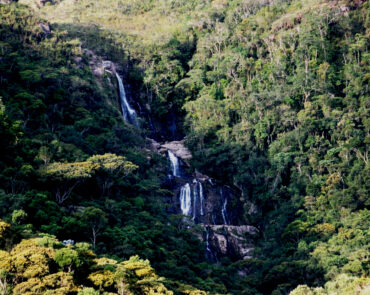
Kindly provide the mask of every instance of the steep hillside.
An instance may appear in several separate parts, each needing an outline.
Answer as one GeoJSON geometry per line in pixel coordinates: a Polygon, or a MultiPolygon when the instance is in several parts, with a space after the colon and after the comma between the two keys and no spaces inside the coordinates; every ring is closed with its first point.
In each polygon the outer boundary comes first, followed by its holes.
{"type": "MultiPolygon", "coordinates": [[[[0,76],[1,116],[1,218],[13,225],[9,235],[1,236],[3,249],[9,251],[23,238],[32,238],[44,233],[56,236],[61,240],[91,243],[94,251],[122,260],[135,255],[151,260],[154,266],[167,276],[180,281],[167,281],[171,288],[189,290],[181,282],[190,282],[196,285],[211,286],[205,288],[225,290],[224,286],[208,278],[207,270],[214,267],[207,265],[202,250],[203,246],[199,240],[165,213],[165,199],[172,194],[161,186],[167,172],[167,163],[165,158],[145,148],[144,131],[125,123],[120,112],[117,83],[112,74],[95,75],[95,66],[99,64],[99,57],[82,48],[79,39],[69,40],[65,33],[48,28],[47,22],[40,19],[26,6],[16,5],[1,5],[1,72],[0,76]]],[[[33,280],[39,277],[39,273],[14,275],[16,271],[12,268],[1,275],[10,287],[28,279],[33,280]]],[[[75,272],[74,283],[94,287],[94,283],[85,274],[75,272]]],[[[111,291],[112,282],[107,288],[100,286],[101,291],[111,291]]],[[[59,270],[56,266],[50,269],[50,275],[59,270]]],[[[65,289],[63,295],[78,289],[65,289]]],[[[32,289],[20,289],[26,292],[37,292],[32,289]]]]}
{"type": "Polygon", "coordinates": [[[21,0],[18,4],[0,4],[0,180],[0,218],[5,221],[0,228],[0,254],[10,261],[0,266],[0,285],[4,294],[22,292],[41,294],[51,285],[32,284],[37,280],[46,281],[52,276],[64,276],[67,285],[51,294],[77,294],[85,286],[93,288],[85,292],[129,294],[290,294],[367,294],[369,290],[370,217],[369,212],[369,67],[370,7],[367,1],[286,0],[266,1],[242,0],[222,1],[147,0],[143,1],[115,0],[44,1],[21,0]],[[47,271],[28,274],[27,269],[17,270],[17,250],[26,244],[33,249],[34,242],[52,266],[47,271]],[[91,243],[89,264],[76,265],[81,257],[81,242],[91,243]],[[56,258],[58,250],[76,257],[66,263],[56,258]],[[140,285],[139,276],[147,274],[152,291],[140,285]],[[113,258],[99,264],[94,255],[113,258]],[[63,246],[57,241],[72,240],[76,245],[63,246]],[[132,272],[131,263],[145,269],[132,272]]]}

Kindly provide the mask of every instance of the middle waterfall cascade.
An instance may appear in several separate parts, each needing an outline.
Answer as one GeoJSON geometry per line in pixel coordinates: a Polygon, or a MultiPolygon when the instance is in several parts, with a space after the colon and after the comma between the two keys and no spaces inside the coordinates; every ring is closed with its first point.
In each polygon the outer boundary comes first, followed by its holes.
{"type": "Polygon", "coordinates": [[[127,100],[126,94],[122,80],[120,76],[116,72],[116,76],[118,83],[119,87],[120,99],[121,107],[123,116],[125,121],[130,123],[137,127],[139,126],[138,124],[136,111],[131,107],[127,100]]]}
{"type": "Polygon", "coordinates": [[[181,211],[183,215],[190,215],[191,211],[191,188],[188,182],[185,185],[181,187],[180,192],[180,203],[181,211]]]}
{"type": "Polygon", "coordinates": [[[177,177],[181,177],[180,176],[179,159],[176,157],[172,151],[168,150],[168,156],[170,160],[171,163],[172,171],[173,176],[177,177]]]}

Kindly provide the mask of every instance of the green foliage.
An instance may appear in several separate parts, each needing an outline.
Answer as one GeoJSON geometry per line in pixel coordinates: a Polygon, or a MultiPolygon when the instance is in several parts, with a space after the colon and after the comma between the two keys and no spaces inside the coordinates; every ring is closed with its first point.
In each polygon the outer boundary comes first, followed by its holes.
{"type": "Polygon", "coordinates": [[[79,267],[81,263],[78,256],[78,252],[72,249],[67,248],[63,248],[58,250],[55,252],[55,260],[58,264],[60,267],[68,269],[69,274],[73,269],[75,267],[79,267]]]}
{"type": "Polygon", "coordinates": [[[93,288],[84,288],[78,292],[78,295],[100,295],[100,292],[96,290],[93,288]]]}
{"type": "Polygon", "coordinates": [[[168,295],[172,295],[174,293],[168,289],[162,284],[163,278],[158,277],[155,273],[148,260],[142,260],[137,256],[133,256],[127,261],[122,262],[118,267],[115,275],[115,279],[117,283],[118,290],[121,294],[125,294],[126,291],[132,292],[128,294],[156,294],[156,293],[168,295]]]}
{"type": "MultiPolygon", "coordinates": [[[[0,291],[7,295],[7,282],[11,282],[14,286],[12,294],[71,294],[78,290],[78,294],[101,294],[90,287],[81,288],[74,283],[77,282],[91,283],[97,287],[102,291],[116,291],[120,294],[174,294],[162,284],[163,279],[157,276],[147,260],[138,259],[138,256],[132,257],[127,261],[119,263],[115,260],[106,258],[92,259],[95,255],[86,244],[76,244],[76,246],[70,246],[55,250],[42,242],[43,238],[23,240],[18,244],[9,252],[0,250],[0,291]],[[59,271],[54,267],[57,263],[61,268],[65,268],[68,272],[59,271]],[[90,263],[86,263],[86,259],[89,255],[90,263]],[[111,270],[105,269],[108,265],[112,266],[111,270]],[[125,289],[121,289],[124,284],[125,289]],[[126,291],[131,293],[121,293],[126,291]]],[[[55,240],[56,244],[60,244],[59,240],[55,240]]]]}
{"type": "Polygon", "coordinates": [[[3,248],[9,244],[8,242],[11,236],[10,229],[10,225],[2,220],[0,218],[0,248],[3,248]]]}
{"type": "Polygon", "coordinates": [[[15,4],[0,6],[0,217],[8,223],[0,221],[0,247],[9,250],[18,238],[40,231],[49,233],[40,239],[23,241],[8,252],[0,251],[0,292],[5,293],[14,284],[14,294],[48,294],[116,292],[123,294],[171,293],[167,287],[186,294],[203,294],[187,284],[218,294],[287,294],[294,289],[293,294],[364,294],[368,292],[369,214],[369,52],[369,3],[365,1],[270,1],[237,0],[229,1],[114,1],[56,1],[42,7],[29,0],[21,0],[36,8],[15,4]],[[135,130],[123,123],[115,99],[117,95],[111,75],[93,76],[88,63],[96,58],[83,48],[93,50],[95,54],[114,61],[127,71],[126,80],[132,87],[135,99],[161,129],[159,137],[166,139],[184,134],[193,154],[192,167],[231,185],[236,185],[243,193],[245,221],[254,223],[263,233],[255,246],[256,259],[233,263],[222,261],[217,266],[206,263],[198,240],[166,214],[166,193],[162,186],[166,174],[164,162],[144,148],[146,131],[135,130]],[[91,241],[96,252],[130,260],[120,263],[116,261],[95,262],[95,255],[85,241],[91,241]],[[78,241],[75,247],[65,248],[52,236],[78,241]],[[177,132],[166,130],[173,116],[178,126],[177,132]],[[248,212],[250,201],[258,207],[258,213],[251,217],[248,212]],[[172,280],[167,282],[158,277],[146,259],[150,260],[159,274],[172,280]],[[52,20],[52,31],[44,30],[48,25],[42,18],[52,20]],[[74,284],[101,290],[75,288],[74,284]],[[56,272],[58,265],[68,272],[56,272]]]}
{"type": "Polygon", "coordinates": [[[370,286],[370,282],[368,278],[363,278],[351,277],[343,274],[330,281],[326,283],[324,288],[310,288],[305,285],[301,285],[296,288],[288,294],[293,295],[318,295],[339,294],[348,295],[355,294],[364,295],[368,294],[370,286]]]}

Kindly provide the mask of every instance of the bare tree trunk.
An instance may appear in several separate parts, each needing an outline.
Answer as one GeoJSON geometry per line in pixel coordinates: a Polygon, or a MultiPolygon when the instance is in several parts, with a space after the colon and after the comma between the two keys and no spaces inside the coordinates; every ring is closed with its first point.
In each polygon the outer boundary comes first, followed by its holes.
{"type": "Polygon", "coordinates": [[[7,295],[8,293],[7,283],[5,278],[1,279],[0,280],[0,295],[7,295]]]}
{"type": "Polygon", "coordinates": [[[66,200],[69,198],[74,188],[77,186],[78,182],[78,181],[73,184],[65,189],[61,188],[58,187],[56,190],[56,200],[59,205],[60,205],[66,200]]]}
{"type": "Polygon", "coordinates": [[[95,226],[93,226],[92,229],[92,239],[93,247],[95,250],[96,243],[97,233],[97,229],[96,231],[95,226]]]}

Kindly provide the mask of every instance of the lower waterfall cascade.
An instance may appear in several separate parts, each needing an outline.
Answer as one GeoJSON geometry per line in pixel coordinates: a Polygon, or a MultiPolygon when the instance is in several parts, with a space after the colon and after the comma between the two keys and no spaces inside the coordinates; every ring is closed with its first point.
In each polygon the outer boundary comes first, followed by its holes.
{"type": "Polygon", "coordinates": [[[254,235],[259,231],[254,227],[240,224],[238,210],[238,195],[229,187],[218,183],[207,176],[198,172],[190,173],[184,170],[187,165],[178,165],[182,161],[178,158],[174,151],[167,150],[166,154],[169,159],[172,178],[168,179],[172,184],[171,189],[176,193],[172,201],[173,211],[169,214],[179,213],[187,217],[183,219],[189,229],[197,225],[204,230],[198,235],[205,244],[205,255],[208,260],[218,264],[220,258],[225,257],[235,257],[232,259],[248,259],[252,257],[250,252],[254,249],[251,243],[254,235]]]}
{"type": "Polygon", "coordinates": [[[213,250],[212,251],[210,240],[209,227],[205,227],[205,231],[206,237],[205,239],[206,243],[206,256],[208,260],[218,262],[217,256],[216,252],[215,254],[213,250]]]}
{"type": "Polygon", "coordinates": [[[191,194],[191,189],[189,183],[186,183],[185,185],[181,187],[180,192],[180,203],[181,211],[183,215],[189,215],[191,212],[191,205],[192,201],[191,194]]]}

